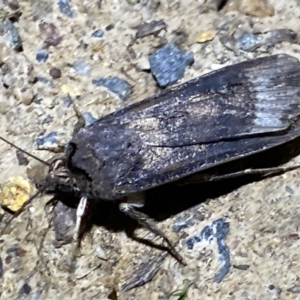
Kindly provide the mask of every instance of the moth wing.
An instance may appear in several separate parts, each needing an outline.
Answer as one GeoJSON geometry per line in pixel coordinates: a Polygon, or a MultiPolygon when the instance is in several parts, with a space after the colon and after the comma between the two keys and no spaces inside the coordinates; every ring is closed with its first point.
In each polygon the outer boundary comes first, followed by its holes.
{"type": "Polygon", "coordinates": [[[76,134],[70,143],[73,153],[69,160],[74,172],[79,189],[84,190],[92,196],[107,199],[116,199],[128,194],[146,190],[155,186],[179,179],[222,163],[256,153],[284,143],[300,135],[300,127],[297,122],[300,114],[300,64],[298,60],[286,55],[277,55],[236,64],[210,73],[120,110],[103,118],[76,134]]]}
{"type": "Polygon", "coordinates": [[[226,67],[195,79],[121,110],[110,117],[111,122],[122,125],[140,136],[145,143],[155,146],[166,146],[171,147],[214,142],[258,135],[283,134],[287,131],[300,114],[300,64],[297,59],[287,55],[276,55],[270,57],[253,60],[226,67]]]}

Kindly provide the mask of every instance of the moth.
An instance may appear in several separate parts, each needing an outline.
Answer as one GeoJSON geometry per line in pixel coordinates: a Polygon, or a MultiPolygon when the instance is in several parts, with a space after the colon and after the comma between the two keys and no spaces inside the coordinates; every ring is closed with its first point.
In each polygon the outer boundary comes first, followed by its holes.
{"type": "Polygon", "coordinates": [[[151,218],[138,209],[144,205],[144,192],[149,189],[190,176],[196,173],[230,161],[240,159],[290,141],[300,136],[299,118],[300,114],[300,64],[297,58],[287,55],[276,55],[247,61],[219,69],[162,92],[103,117],[88,127],[77,126],[72,138],[66,145],[63,157],[55,160],[50,164],[48,173],[39,186],[40,190],[67,191],[75,191],[81,198],[78,208],[76,231],[74,239],[78,238],[81,219],[88,201],[114,201],[119,204],[120,210],[163,239],[167,244],[171,252],[178,260],[182,261],[180,254],[175,250],[172,243],[151,218]]]}

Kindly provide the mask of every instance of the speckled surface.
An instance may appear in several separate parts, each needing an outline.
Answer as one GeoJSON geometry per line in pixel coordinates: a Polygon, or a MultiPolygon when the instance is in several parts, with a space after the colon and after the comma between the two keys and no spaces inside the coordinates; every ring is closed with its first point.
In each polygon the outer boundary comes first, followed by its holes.
{"type": "MultiPolygon", "coordinates": [[[[130,238],[125,234],[131,228],[113,205],[105,204],[99,214],[100,219],[84,238],[72,272],[69,267],[72,254],[72,245],[55,241],[52,209],[44,206],[51,196],[38,196],[29,208],[14,220],[0,239],[0,287],[1,299],[109,299],[177,299],[170,294],[189,284],[187,299],[300,299],[300,226],[299,205],[300,192],[299,169],[255,182],[248,180],[242,185],[235,182],[227,189],[220,183],[192,189],[187,193],[182,192],[176,199],[187,204],[175,206],[172,193],[163,191],[165,200],[153,201],[149,208],[157,206],[152,213],[173,242],[180,240],[177,247],[188,265],[184,267],[169,255],[164,259],[152,281],[141,287],[124,292],[121,287],[139,267],[161,256],[161,251],[130,238]],[[188,237],[199,234],[205,226],[220,218],[225,218],[229,225],[226,243],[230,253],[231,265],[228,273],[220,283],[214,282],[214,277],[220,268],[215,243],[199,243],[190,251],[185,243],[188,237]],[[179,217],[192,221],[181,229],[172,230],[179,217]],[[168,207],[176,206],[170,213],[168,207]],[[189,197],[194,198],[189,205],[189,197]]],[[[148,55],[167,42],[173,42],[182,49],[194,53],[194,64],[186,69],[182,82],[221,67],[255,57],[279,53],[287,53],[300,59],[299,38],[272,45],[256,45],[249,51],[234,49],[223,41],[229,36],[238,39],[246,32],[256,35],[275,29],[289,29],[298,34],[300,27],[300,1],[241,1],[230,1],[219,11],[215,10],[217,1],[153,1],[145,1],[132,5],[127,1],[87,1],[71,0],[71,13],[65,6],[62,14],[57,3],[68,3],[68,1],[22,1],[18,2],[20,15],[13,23],[20,35],[23,49],[13,50],[17,46],[9,41],[1,26],[0,45],[1,77],[0,94],[0,133],[12,142],[43,159],[50,159],[69,140],[77,117],[67,98],[68,94],[75,102],[82,113],[90,113],[95,119],[159,91],[149,69],[148,55]],[[127,81],[133,88],[130,98],[123,100],[103,87],[92,85],[92,78],[116,76],[127,81]],[[136,30],[132,27],[155,20],[163,20],[167,27],[154,34],[134,40],[136,30]],[[56,131],[56,143],[44,144],[37,150],[36,139],[56,131]],[[48,58],[44,63],[43,49],[49,54],[48,58]],[[99,29],[105,34],[92,34],[99,29]],[[37,50],[40,56],[40,63],[36,58],[37,50]]],[[[21,164],[14,149],[1,142],[0,175],[1,186],[12,176],[22,176],[33,184],[41,178],[44,170],[40,163],[29,158],[29,164],[21,164]]],[[[18,7],[15,1],[8,1],[11,6],[1,5],[1,22],[18,7]]],[[[160,246],[161,241],[143,229],[136,229],[135,234],[160,246]]],[[[291,146],[297,149],[298,140],[291,146]]],[[[8,217],[2,212],[2,221],[8,217]]]]}

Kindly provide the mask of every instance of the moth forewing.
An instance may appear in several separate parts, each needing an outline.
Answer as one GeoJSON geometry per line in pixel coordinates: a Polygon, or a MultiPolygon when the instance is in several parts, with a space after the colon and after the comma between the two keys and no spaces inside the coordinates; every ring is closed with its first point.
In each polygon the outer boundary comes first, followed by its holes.
{"type": "Polygon", "coordinates": [[[75,134],[69,144],[73,150],[68,159],[70,163],[70,171],[77,170],[73,177],[77,178],[78,188],[93,197],[105,199],[119,199],[129,194],[149,189],[158,185],[173,181],[214,166],[268,149],[286,142],[298,136],[300,129],[298,125],[300,110],[300,64],[297,59],[287,55],[276,55],[244,62],[226,67],[197,78],[104,117],[75,134]]]}

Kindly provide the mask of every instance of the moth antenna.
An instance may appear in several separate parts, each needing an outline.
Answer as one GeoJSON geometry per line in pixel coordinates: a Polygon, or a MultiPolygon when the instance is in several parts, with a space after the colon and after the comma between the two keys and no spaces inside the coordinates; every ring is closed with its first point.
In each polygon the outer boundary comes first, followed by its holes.
{"type": "Polygon", "coordinates": [[[20,209],[18,209],[6,223],[0,233],[0,237],[1,236],[5,233],[5,231],[9,225],[12,221],[12,220],[16,218],[24,211],[28,204],[30,204],[33,199],[41,193],[43,192],[41,191],[37,191],[35,194],[30,197],[29,198],[29,199],[24,202],[20,209]]]}
{"type": "Polygon", "coordinates": [[[10,142],[6,139],[0,136],[0,140],[4,141],[5,142],[13,147],[29,156],[44,164],[48,166],[49,166],[51,165],[47,162],[28,152],[17,146],[10,142]]]}
{"type": "Polygon", "coordinates": [[[69,97],[70,101],[71,99],[71,104],[75,112],[75,114],[77,118],[77,122],[75,123],[72,135],[73,137],[78,131],[86,126],[86,123],[83,115],[80,111],[77,104],[75,103],[74,102],[70,96],[69,97]]]}
{"type": "Polygon", "coordinates": [[[76,115],[78,119],[77,123],[75,124],[73,132],[73,137],[82,127],[83,129],[86,125],[86,124],[85,120],[77,105],[73,102],[72,101],[74,112],[75,110],[76,115]]]}

